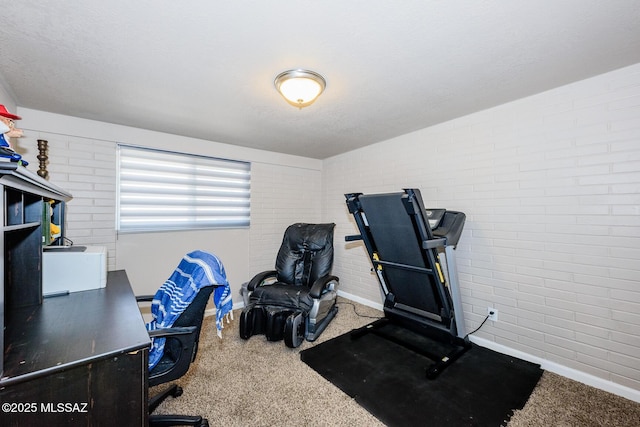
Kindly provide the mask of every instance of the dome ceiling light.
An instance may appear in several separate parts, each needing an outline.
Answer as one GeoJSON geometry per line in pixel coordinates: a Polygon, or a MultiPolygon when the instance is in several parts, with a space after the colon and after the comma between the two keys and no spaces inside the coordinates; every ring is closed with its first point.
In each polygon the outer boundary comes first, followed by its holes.
{"type": "Polygon", "coordinates": [[[274,84],[279,93],[292,105],[301,109],[312,104],[324,90],[326,86],[326,81],[320,74],[307,70],[298,69],[294,70],[290,70],[280,73],[275,79],[274,84]]]}

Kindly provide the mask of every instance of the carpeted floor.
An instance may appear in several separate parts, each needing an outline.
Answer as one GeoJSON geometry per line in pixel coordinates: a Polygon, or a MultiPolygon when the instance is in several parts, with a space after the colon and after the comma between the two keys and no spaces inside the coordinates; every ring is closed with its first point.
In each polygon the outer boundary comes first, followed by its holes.
{"type": "MultiPolygon", "coordinates": [[[[384,425],[352,399],[300,360],[300,351],[367,324],[382,314],[377,310],[339,298],[339,313],[315,343],[304,342],[298,349],[289,349],[281,342],[268,342],[261,334],[246,341],[239,338],[237,320],[239,313],[235,313],[235,320],[225,326],[222,339],[217,338],[213,316],[206,318],[201,335],[201,345],[196,361],[187,375],[177,382],[184,388],[184,394],[176,399],[170,398],[157,409],[156,413],[198,414],[208,418],[211,425],[242,426],[379,426],[384,425]]],[[[584,427],[609,426],[640,426],[640,404],[550,373],[546,371],[523,409],[515,412],[507,427],[568,426],[584,427]]],[[[150,390],[150,395],[165,387],[162,385],[150,390]]],[[[425,420],[424,426],[434,425],[425,420]]]]}

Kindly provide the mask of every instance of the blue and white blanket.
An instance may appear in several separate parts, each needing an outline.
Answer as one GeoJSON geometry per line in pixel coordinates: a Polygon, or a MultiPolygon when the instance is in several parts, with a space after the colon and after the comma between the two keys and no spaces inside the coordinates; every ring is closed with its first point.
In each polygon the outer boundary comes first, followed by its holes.
{"type": "MultiPolygon", "coordinates": [[[[148,331],[171,327],[175,321],[191,302],[201,288],[212,284],[216,286],[213,292],[213,299],[216,309],[216,322],[217,332],[220,337],[223,326],[223,320],[228,314],[232,319],[232,300],[230,288],[223,265],[215,255],[204,251],[196,250],[185,255],[176,269],[160,288],[155,295],[152,302],[151,309],[153,320],[145,325],[148,331]]],[[[149,357],[149,369],[154,368],[163,355],[165,342],[165,338],[158,337],[153,339],[149,357]]]]}

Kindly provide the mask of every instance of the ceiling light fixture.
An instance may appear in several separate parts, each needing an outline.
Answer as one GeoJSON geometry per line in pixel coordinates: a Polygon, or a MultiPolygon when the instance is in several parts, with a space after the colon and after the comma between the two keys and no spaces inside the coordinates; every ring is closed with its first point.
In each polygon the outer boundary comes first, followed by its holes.
{"type": "Polygon", "coordinates": [[[324,90],[326,86],[326,81],[320,74],[307,70],[297,69],[283,72],[276,77],[274,83],[277,90],[290,104],[301,109],[312,104],[324,90]]]}

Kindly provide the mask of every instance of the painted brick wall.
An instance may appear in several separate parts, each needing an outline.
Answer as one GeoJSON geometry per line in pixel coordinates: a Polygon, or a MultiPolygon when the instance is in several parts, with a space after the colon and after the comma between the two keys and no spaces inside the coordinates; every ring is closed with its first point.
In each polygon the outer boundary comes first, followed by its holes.
{"type": "MultiPolygon", "coordinates": [[[[468,221],[457,252],[467,330],[480,324],[490,304],[500,311],[500,322],[485,325],[477,336],[640,391],[640,262],[640,64],[325,160],[322,169],[286,166],[268,162],[253,162],[252,213],[249,252],[248,274],[271,268],[285,227],[294,222],[336,221],[336,273],[341,279],[341,290],[379,304],[379,289],[365,252],[359,243],[344,243],[344,236],[357,232],[344,203],[343,193],[397,191],[406,187],[419,187],[428,206],[465,211],[468,221]]],[[[29,127],[27,146],[35,146],[35,138],[47,139],[51,148],[50,167],[51,181],[75,195],[68,217],[68,236],[77,244],[100,244],[109,247],[109,269],[113,269],[115,238],[115,146],[113,142],[35,131],[29,127]]],[[[29,152],[30,170],[37,170],[36,152],[29,152]]]]}
{"type": "MultiPolygon", "coordinates": [[[[27,137],[21,142],[24,147],[36,147],[36,139],[47,139],[49,147],[48,169],[51,182],[73,194],[73,201],[68,205],[66,234],[76,245],[102,245],[108,248],[108,270],[116,270],[116,236],[115,227],[116,203],[116,142],[30,130],[27,137]]],[[[246,263],[248,271],[232,272],[243,280],[249,280],[255,273],[274,268],[276,254],[287,226],[296,222],[321,222],[321,169],[307,166],[298,167],[275,163],[252,161],[252,187],[250,240],[246,263]]],[[[32,149],[27,158],[31,162],[29,169],[36,172],[38,168],[37,153],[32,149]]]]}
{"type": "Polygon", "coordinates": [[[338,222],[336,268],[343,291],[380,303],[379,290],[367,256],[360,243],[344,244],[344,236],[358,232],[344,204],[343,193],[399,191],[403,188],[420,187],[426,205],[466,212],[466,227],[456,252],[467,331],[474,329],[484,320],[488,305],[499,309],[499,322],[488,322],[476,335],[505,346],[640,391],[640,185],[640,64],[432,127],[325,160],[323,171],[323,197],[324,219],[338,222]]]}
{"type": "MultiPolygon", "coordinates": [[[[47,139],[49,148],[49,158],[47,167],[50,182],[73,194],[73,200],[68,204],[66,227],[66,237],[70,239],[77,245],[98,245],[107,247],[108,255],[108,270],[115,270],[115,253],[116,235],[115,230],[116,154],[115,143],[111,142],[50,133],[29,131],[29,139],[47,139]]],[[[35,173],[38,169],[38,160],[30,159],[29,169],[35,173]]],[[[30,144],[35,147],[36,143],[30,144]]]]}
{"type": "Polygon", "coordinates": [[[281,243],[285,229],[290,225],[297,222],[303,222],[316,223],[321,221],[321,170],[278,165],[263,163],[253,163],[252,168],[250,248],[249,260],[250,270],[246,280],[251,278],[256,273],[274,268],[276,256],[281,243]]]}

